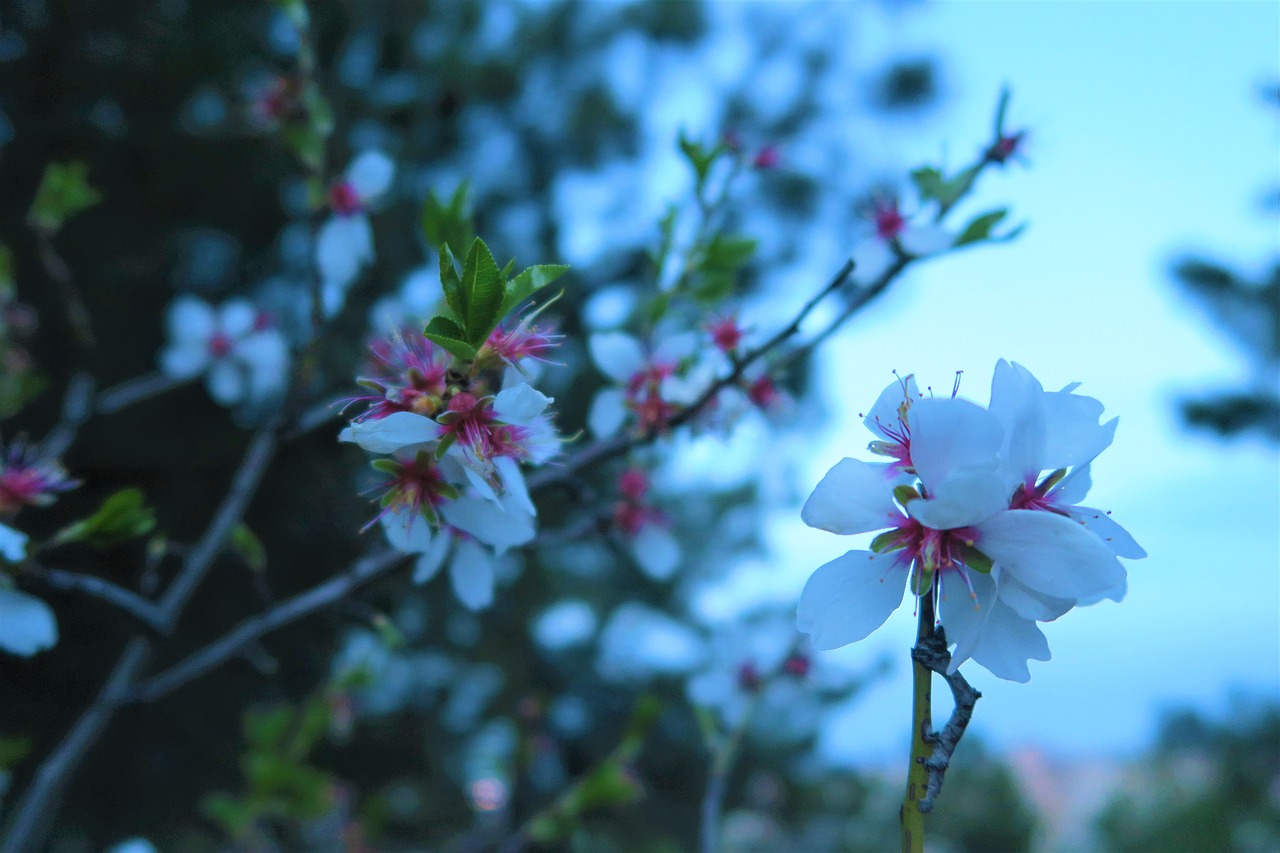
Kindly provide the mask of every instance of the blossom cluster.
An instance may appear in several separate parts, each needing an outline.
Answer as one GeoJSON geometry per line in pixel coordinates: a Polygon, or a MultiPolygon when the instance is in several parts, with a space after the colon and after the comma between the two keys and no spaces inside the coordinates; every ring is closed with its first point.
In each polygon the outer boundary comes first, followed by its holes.
{"type": "Polygon", "coordinates": [[[552,400],[524,381],[528,362],[538,362],[559,340],[528,320],[514,326],[495,326],[473,360],[461,360],[415,331],[401,331],[379,338],[371,346],[373,371],[360,382],[371,392],[355,399],[368,405],[339,437],[379,456],[372,466],[388,478],[377,486],[381,508],[371,524],[380,523],[393,547],[417,556],[414,580],[425,583],[447,564],[453,589],[463,604],[474,610],[488,606],[493,598],[497,558],[509,549],[529,542],[536,533],[536,510],[525,486],[521,464],[542,465],[558,453],[561,444],[547,409],[552,400]]]}
{"type": "Polygon", "coordinates": [[[1028,659],[1049,660],[1048,643],[1036,623],[1055,620],[1074,607],[1123,598],[1127,574],[1117,558],[1142,558],[1146,553],[1106,512],[1080,505],[1090,487],[1089,465],[1112,442],[1117,420],[1100,423],[1103,406],[1095,399],[1074,393],[1076,384],[1048,393],[1025,367],[1001,360],[996,367],[987,408],[955,396],[943,398],[922,395],[911,375],[888,386],[864,421],[877,438],[869,449],[890,461],[876,464],[845,457],[826,474],[805,504],[801,516],[807,525],[839,534],[880,532],[867,550],[853,550],[817,569],[805,585],[799,604],[797,624],[823,650],[860,641],[885,622],[901,602],[907,585],[917,597],[930,596],[949,640],[955,643],[951,671],[970,658],[1005,680],[1029,680],[1028,659]]]}

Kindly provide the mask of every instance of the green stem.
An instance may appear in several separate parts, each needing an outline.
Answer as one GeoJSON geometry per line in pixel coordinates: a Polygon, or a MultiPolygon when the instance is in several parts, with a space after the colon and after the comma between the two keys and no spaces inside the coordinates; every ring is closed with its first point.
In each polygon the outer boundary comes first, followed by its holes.
{"type": "MultiPolygon", "coordinates": [[[[925,762],[933,753],[933,744],[924,736],[932,730],[931,715],[931,671],[913,658],[913,698],[911,754],[905,793],[900,811],[901,847],[903,853],[924,853],[925,816],[918,806],[926,793],[929,779],[925,762]]],[[[933,598],[930,591],[918,598],[918,619],[916,645],[922,645],[933,632],[934,614],[933,598]]]]}

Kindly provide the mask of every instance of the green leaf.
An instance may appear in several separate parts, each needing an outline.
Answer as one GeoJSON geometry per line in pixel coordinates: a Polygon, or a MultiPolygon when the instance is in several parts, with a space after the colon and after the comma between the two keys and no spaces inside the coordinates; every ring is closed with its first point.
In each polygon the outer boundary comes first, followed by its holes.
{"type": "Polygon", "coordinates": [[[141,489],[128,488],[114,494],[105,500],[98,510],[90,517],[74,523],[60,530],[51,541],[51,545],[57,546],[77,541],[83,541],[95,547],[106,547],[148,534],[156,525],[153,511],[145,506],[141,489]]]}
{"type": "Polygon", "coordinates": [[[266,568],[266,556],[264,547],[259,539],[244,523],[240,523],[232,532],[230,541],[232,550],[252,571],[261,572],[266,568]]]}
{"type": "Polygon", "coordinates": [[[503,298],[498,310],[498,320],[504,318],[515,308],[534,293],[553,282],[570,269],[567,265],[548,264],[529,267],[506,283],[503,298]]]}
{"type": "Polygon", "coordinates": [[[908,502],[920,498],[920,494],[914,488],[904,485],[898,485],[893,488],[892,492],[895,499],[899,504],[905,508],[908,502]]]}
{"type": "Polygon", "coordinates": [[[994,134],[993,139],[999,140],[1004,137],[1004,130],[1007,108],[1011,93],[1008,87],[1002,87],[995,116],[994,125],[994,134]]]}
{"type": "Polygon", "coordinates": [[[950,207],[963,195],[973,178],[974,167],[969,167],[948,180],[941,171],[933,167],[920,167],[910,174],[922,201],[934,200],[944,207],[950,207]]]}
{"type": "Polygon", "coordinates": [[[459,312],[459,319],[466,332],[466,341],[478,349],[501,319],[498,312],[504,298],[504,285],[498,266],[489,249],[480,238],[476,238],[471,245],[462,274],[461,287],[463,311],[459,312]]]}
{"type": "Polygon", "coordinates": [[[256,708],[245,712],[242,725],[245,738],[249,745],[259,750],[268,751],[281,747],[293,719],[293,711],[287,706],[281,705],[268,708],[256,708]]]}
{"type": "Polygon", "coordinates": [[[448,317],[436,316],[429,322],[424,331],[424,337],[440,346],[457,358],[466,361],[475,359],[477,350],[466,339],[466,333],[458,323],[448,317]]]}
{"type": "Polygon", "coordinates": [[[28,216],[29,223],[39,229],[50,232],[56,232],[73,216],[101,201],[101,194],[87,183],[88,164],[82,161],[67,163],[51,163],[47,165],[28,216]]]}
{"type": "Polygon", "coordinates": [[[223,832],[234,838],[242,837],[248,829],[255,816],[252,808],[226,792],[218,792],[205,796],[201,801],[201,810],[210,820],[219,825],[223,832]]]}
{"type": "Polygon", "coordinates": [[[462,181],[454,191],[447,204],[442,202],[433,192],[429,192],[424,204],[421,216],[421,224],[423,233],[429,244],[438,247],[447,245],[458,250],[470,245],[474,237],[474,225],[467,207],[467,200],[469,185],[467,181],[462,181]]]}
{"type": "Polygon", "coordinates": [[[957,248],[968,244],[992,239],[992,229],[1007,216],[1008,211],[1005,207],[982,214],[971,220],[958,237],[953,245],[957,248]]]}
{"type": "Polygon", "coordinates": [[[681,129],[678,139],[679,148],[694,170],[696,182],[696,189],[700,194],[711,167],[719,153],[719,148],[714,148],[709,151],[701,144],[692,140],[681,129]]]}
{"type": "Polygon", "coordinates": [[[464,317],[464,307],[461,289],[461,282],[458,275],[455,258],[448,244],[442,244],[439,248],[439,264],[441,284],[446,302],[457,318],[464,317]]]}
{"type": "Polygon", "coordinates": [[[27,755],[33,745],[32,739],[25,737],[0,737],[0,772],[8,771],[27,755]]]}
{"type": "Polygon", "coordinates": [[[956,549],[964,565],[970,569],[987,575],[992,571],[994,563],[990,557],[975,547],[961,542],[956,549]]]}
{"type": "Polygon", "coordinates": [[[717,234],[708,245],[705,251],[704,265],[715,268],[735,271],[750,261],[756,252],[758,241],[753,238],[717,234]]]}

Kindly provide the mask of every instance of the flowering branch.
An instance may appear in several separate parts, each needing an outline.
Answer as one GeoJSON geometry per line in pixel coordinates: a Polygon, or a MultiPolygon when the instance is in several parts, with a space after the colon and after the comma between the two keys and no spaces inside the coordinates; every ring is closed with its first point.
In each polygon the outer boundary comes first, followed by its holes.
{"type": "Polygon", "coordinates": [[[923,813],[930,812],[941,789],[950,760],[971,719],[974,707],[981,694],[971,686],[959,671],[947,674],[951,659],[943,626],[939,625],[912,649],[912,657],[916,664],[942,676],[952,691],[954,709],[946,724],[940,732],[927,732],[924,738],[933,745],[933,753],[924,763],[928,776],[926,795],[918,802],[918,810],[923,813]]]}
{"type": "MultiPolygon", "coordinates": [[[[665,424],[667,429],[679,426],[691,420],[717,397],[720,391],[737,383],[750,365],[759,360],[798,333],[801,324],[823,299],[843,285],[855,267],[851,260],[846,262],[827,284],[804,305],[792,321],[772,337],[736,360],[730,373],[710,385],[696,400],[669,419],[665,424]]],[[[651,442],[659,435],[657,430],[645,433],[614,436],[596,441],[583,448],[554,469],[547,469],[526,479],[531,491],[567,481],[580,470],[594,463],[624,454],[634,448],[651,442]]]]}
{"type": "Polygon", "coordinates": [[[25,573],[39,582],[53,589],[81,592],[100,599],[124,611],[154,631],[162,632],[166,629],[163,614],[157,605],[140,595],[103,578],[55,568],[48,568],[29,561],[22,567],[25,573]]]}

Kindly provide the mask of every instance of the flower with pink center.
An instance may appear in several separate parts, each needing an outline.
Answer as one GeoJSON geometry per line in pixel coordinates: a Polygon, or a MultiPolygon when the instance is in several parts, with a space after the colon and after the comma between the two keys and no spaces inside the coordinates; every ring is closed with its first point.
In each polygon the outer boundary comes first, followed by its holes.
{"type": "Polygon", "coordinates": [[[728,361],[718,349],[699,348],[698,336],[689,333],[671,335],[649,350],[632,336],[617,332],[593,334],[587,344],[597,367],[616,384],[598,393],[588,414],[588,426],[597,437],[607,437],[617,432],[629,420],[633,420],[638,431],[648,434],[665,429],[670,420],[684,407],[693,404],[728,368],[728,361]]]}
{"type": "Polygon", "coordinates": [[[707,327],[714,345],[722,352],[728,354],[738,349],[744,336],[744,331],[738,324],[736,316],[728,315],[712,321],[707,327]]]}
{"type": "Polygon", "coordinates": [[[336,315],[344,303],[347,291],[362,269],[374,260],[373,234],[368,211],[390,189],[395,173],[395,163],[383,152],[369,149],[359,154],[330,188],[327,199],[332,214],[318,230],[315,250],[316,265],[320,274],[323,306],[326,316],[336,315]]]}
{"type": "Polygon", "coordinates": [[[0,462],[0,514],[7,515],[16,512],[24,506],[47,506],[54,501],[57,494],[77,487],[81,483],[67,477],[64,469],[55,462],[32,458],[26,445],[20,442],[15,442],[0,462]]]}
{"type": "MultiPolygon", "coordinates": [[[[1021,682],[1029,678],[1027,659],[1048,660],[1048,646],[1034,621],[1055,618],[1073,606],[1090,604],[1123,590],[1125,572],[1110,547],[1070,517],[1017,503],[1009,477],[1009,450],[1027,444],[1029,426],[1018,426],[1010,436],[997,414],[958,398],[917,398],[909,379],[888,388],[867,421],[881,436],[894,435],[894,463],[880,466],[845,458],[828,472],[806,503],[801,518],[811,526],[845,535],[882,530],[869,551],[851,551],[819,568],[804,587],[798,612],[798,627],[811,635],[817,648],[833,648],[865,638],[899,606],[908,580],[915,595],[933,595],[940,618],[955,646],[952,670],[970,657],[1000,677],[1021,682]],[[891,401],[900,400],[899,431],[888,425],[891,401]],[[907,471],[919,478],[914,488],[902,482],[907,471]]],[[[1066,449],[1081,454],[1093,437],[1087,436],[1066,449]]]]}
{"type": "Polygon", "coordinates": [[[458,489],[449,483],[432,455],[422,450],[395,458],[374,460],[372,467],[390,477],[373,488],[379,492],[380,512],[362,529],[367,529],[389,514],[398,515],[405,512],[410,516],[420,515],[434,524],[439,523],[438,509],[445,501],[459,497],[458,489]]]}
{"type": "Polygon", "coordinates": [[[1027,133],[1024,129],[1016,132],[1003,134],[987,149],[984,156],[990,162],[1003,166],[1009,159],[1017,157],[1021,153],[1027,133]]]}
{"type": "Polygon", "coordinates": [[[871,225],[871,235],[853,249],[852,256],[855,266],[852,276],[855,282],[866,285],[875,283],[891,268],[901,255],[920,257],[938,253],[950,247],[954,241],[954,235],[933,223],[917,224],[902,212],[895,197],[879,197],[873,200],[868,217],[871,225]]]}
{"type": "Polygon", "coordinates": [[[759,170],[767,170],[776,168],[780,165],[781,157],[779,150],[776,146],[770,145],[765,145],[756,155],[752,161],[752,168],[759,170]]]}
{"type": "Polygon", "coordinates": [[[283,390],[289,363],[288,345],[281,332],[247,301],[234,299],[215,307],[195,297],[182,295],[169,308],[167,322],[170,342],[159,356],[161,370],[174,379],[186,379],[204,375],[207,389],[217,403],[228,406],[243,402],[258,402],[279,395],[283,390]]]}
{"type": "Polygon", "coordinates": [[[524,373],[525,369],[521,363],[528,359],[536,362],[549,363],[548,355],[565,339],[563,335],[552,333],[530,322],[534,319],[532,315],[513,327],[497,326],[490,334],[477,356],[477,362],[484,363],[487,357],[491,357],[524,373]]]}
{"type": "Polygon", "coordinates": [[[668,529],[666,515],[646,501],[650,488],[649,476],[640,468],[628,468],[618,479],[618,491],[621,499],[615,503],[613,514],[613,527],[626,537],[629,548],[639,567],[654,580],[664,581],[673,576],[679,565],[681,555],[679,545],[668,529]]]}
{"type": "Polygon", "coordinates": [[[374,339],[369,346],[371,357],[369,368],[374,375],[360,378],[357,382],[376,393],[356,396],[344,401],[346,405],[361,402],[368,402],[370,407],[355,417],[355,421],[376,420],[397,412],[410,412],[430,416],[439,412],[447,386],[448,367],[452,359],[449,354],[414,330],[407,329],[374,339]]]}

